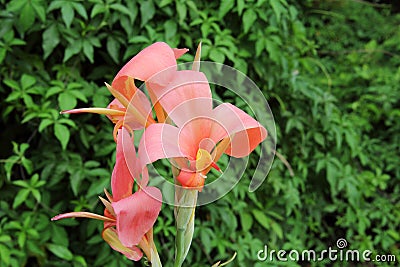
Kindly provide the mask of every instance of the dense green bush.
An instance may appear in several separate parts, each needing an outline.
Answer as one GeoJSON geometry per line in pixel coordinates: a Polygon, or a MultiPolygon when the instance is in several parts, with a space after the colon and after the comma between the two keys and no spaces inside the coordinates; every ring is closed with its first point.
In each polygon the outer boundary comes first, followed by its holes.
{"type": "MultiPolygon", "coordinates": [[[[86,220],[67,220],[50,223],[50,218],[60,212],[86,210],[102,213],[102,206],[97,197],[108,185],[115,156],[115,144],[112,138],[112,126],[106,117],[91,115],[59,115],[59,110],[91,106],[105,107],[111,98],[103,83],[110,82],[121,66],[144,47],[156,41],[164,41],[173,47],[187,47],[192,51],[182,59],[191,61],[198,42],[203,41],[203,59],[227,64],[245,73],[262,89],[274,113],[278,135],[277,148],[278,155],[266,180],[256,192],[248,193],[248,176],[257,158],[251,158],[247,173],[233,191],[220,200],[197,210],[195,237],[187,262],[191,266],[210,266],[218,260],[225,260],[238,253],[231,266],[264,266],[270,263],[257,261],[257,253],[266,244],[271,249],[313,249],[320,251],[335,246],[338,238],[346,238],[350,249],[372,250],[374,254],[395,254],[400,261],[400,123],[400,16],[392,6],[375,1],[300,1],[276,0],[203,2],[176,0],[149,1],[95,0],[86,1],[42,0],[0,0],[0,93],[1,101],[0,238],[0,266],[127,266],[130,262],[111,249],[100,237],[102,222],[86,220]]],[[[165,205],[155,227],[155,235],[162,260],[167,265],[173,259],[174,233],[173,208],[165,205]]],[[[240,105],[240,99],[227,92],[219,92],[221,99],[240,105]]],[[[325,266],[328,261],[320,262],[298,262],[299,265],[325,266]]],[[[295,265],[295,262],[275,262],[270,265],[295,265]]],[[[337,267],[352,263],[336,262],[337,267]]],[[[133,266],[145,266],[143,261],[133,266]]]]}

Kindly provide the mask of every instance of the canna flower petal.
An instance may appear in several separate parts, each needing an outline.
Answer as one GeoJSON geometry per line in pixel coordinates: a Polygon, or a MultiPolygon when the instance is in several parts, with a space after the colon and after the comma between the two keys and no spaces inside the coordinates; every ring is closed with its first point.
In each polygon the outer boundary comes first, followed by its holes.
{"type": "Polygon", "coordinates": [[[195,118],[189,121],[180,128],[180,133],[178,141],[180,147],[183,152],[184,150],[189,159],[195,159],[199,148],[205,149],[210,153],[214,146],[216,142],[210,139],[210,132],[213,122],[209,115],[206,116],[195,118]],[[212,143],[205,146],[201,146],[205,143],[212,143]]]}
{"type": "Polygon", "coordinates": [[[180,49],[176,48],[173,48],[173,52],[174,52],[175,59],[178,59],[179,58],[187,52],[190,50],[185,48],[180,49]]]}
{"type": "Polygon", "coordinates": [[[122,244],[118,236],[117,232],[114,228],[108,227],[110,228],[105,228],[102,232],[102,238],[115,250],[125,255],[128,259],[132,260],[137,261],[141,259],[143,255],[142,251],[137,247],[133,245],[130,249],[122,244]]]}
{"type": "Polygon", "coordinates": [[[177,141],[179,137],[179,129],[171,125],[163,123],[157,123],[149,126],[144,132],[141,141],[139,145],[139,156],[141,169],[146,165],[160,159],[167,158],[182,157],[186,157],[187,154],[183,152],[177,144],[177,141]]]}
{"type": "MultiPolygon", "coordinates": [[[[191,119],[200,116],[204,116],[212,111],[212,94],[206,76],[200,72],[188,70],[175,72],[170,82],[167,86],[158,88],[159,89],[153,91],[158,100],[164,109],[177,126],[181,127],[184,124],[191,119]]],[[[154,76],[155,80],[163,73],[154,76]]]]}
{"type": "MultiPolygon", "coordinates": [[[[118,201],[128,196],[132,195],[133,184],[134,182],[134,178],[127,163],[126,160],[127,158],[135,166],[137,161],[133,139],[125,128],[123,128],[118,131],[117,139],[116,158],[116,162],[113,171],[111,179],[111,185],[113,197],[113,201],[118,201]],[[124,154],[124,149],[125,151],[126,154],[124,154]]],[[[131,170],[135,170],[137,168],[132,168],[131,170]]]]}
{"type": "Polygon", "coordinates": [[[205,179],[200,172],[194,172],[183,170],[182,169],[176,179],[178,180],[183,187],[200,190],[199,191],[201,192],[205,182],[205,179]]]}
{"type": "Polygon", "coordinates": [[[185,157],[189,162],[189,168],[179,164],[181,171],[176,179],[185,187],[195,188],[201,191],[206,175],[213,165],[218,170],[219,169],[214,160],[218,160],[223,153],[236,157],[246,157],[261,142],[267,137],[267,130],[250,116],[243,111],[231,104],[222,104],[213,109],[212,104],[211,91],[207,80],[203,73],[195,71],[177,71],[171,82],[165,87],[155,91],[158,100],[173,121],[177,126],[158,124],[150,125],[143,134],[139,149],[139,156],[141,160],[141,167],[162,158],[185,157]],[[198,152],[202,150],[211,157],[204,171],[198,168],[198,152]]]}
{"type": "MultiPolygon", "coordinates": [[[[163,42],[157,42],[145,48],[129,61],[118,73],[115,77],[111,86],[118,90],[123,90],[125,86],[125,80],[129,77],[143,81],[147,81],[150,77],[159,72],[167,69],[171,69],[171,75],[176,69],[176,58],[179,57],[188,51],[187,49],[173,49],[163,42]]],[[[164,80],[158,80],[158,84],[166,84],[170,81],[168,75],[164,76],[164,80]]]]}
{"type": "Polygon", "coordinates": [[[260,123],[243,111],[230,103],[224,103],[215,108],[212,115],[213,119],[213,123],[211,131],[210,138],[217,142],[229,136],[231,137],[230,144],[225,152],[227,154],[234,157],[242,157],[246,156],[258,146],[267,136],[267,131],[260,123]]]}
{"type": "Polygon", "coordinates": [[[128,197],[112,203],[113,208],[115,212],[117,220],[116,224],[117,234],[122,244],[127,247],[137,246],[143,237],[153,226],[157,218],[161,208],[161,202],[162,196],[160,190],[154,187],[146,187],[139,191],[128,197]]]}

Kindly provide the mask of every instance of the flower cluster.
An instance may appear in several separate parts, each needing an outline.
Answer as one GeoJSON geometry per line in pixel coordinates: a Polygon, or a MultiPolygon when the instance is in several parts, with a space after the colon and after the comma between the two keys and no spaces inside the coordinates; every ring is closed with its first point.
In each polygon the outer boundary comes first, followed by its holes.
{"type": "MultiPolygon", "coordinates": [[[[217,162],[224,153],[233,157],[245,157],[268,136],[266,129],[250,116],[230,103],[223,103],[214,107],[209,83],[204,73],[199,71],[200,45],[196,55],[192,70],[178,70],[176,60],[185,53],[188,49],[173,49],[161,41],[146,48],[134,57],[118,72],[111,85],[105,84],[115,99],[105,108],[86,108],[62,111],[69,114],[87,112],[107,115],[115,125],[113,134],[116,144],[116,162],[111,179],[112,195],[105,191],[108,200],[100,198],[105,206],[104,215],[99,215],[86,212],[72,212],[55,216],[53,220],[75,217],[84,217],[98,219],[104,221],[103,239],[114,249],[122,253],[131,260],[139,260],[145,254],[153,266],[162,266],[153,241],[153,226],[160,212],[162,200],[162,192],[157,188],[148,186],[149,178],[146,166],[160,159],[169,158],[177,172],[175,181],[182,189],[198,193],[203,189],[208,172],[213,168],[221,172],[217,162]],[[137,148],[134,144],[134,130],[145,129],[137,148]],[[142,81],[146,88],[148,96],[135,85],[136,80],[142,81]],[[133,193],[134,187],[138,190],[133,193]]],[[[177,221],[186,221],[177,213],[177,221]]],[[[188,218],[194,220],[194,209],[188,218]]],[[[186,253],[191,242],[184,249],[186,253]]]]}

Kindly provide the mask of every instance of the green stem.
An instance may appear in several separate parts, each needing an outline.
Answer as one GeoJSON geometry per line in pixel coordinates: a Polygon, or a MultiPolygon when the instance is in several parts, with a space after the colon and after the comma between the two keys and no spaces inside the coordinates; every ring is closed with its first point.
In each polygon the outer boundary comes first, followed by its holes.
{"type": "Polygon", "coordinates": [[[176,226],[177,232],[175,242],[175,251],[176,249],[175,262],[174,267],[181,267],[186,257],[190,247],[192,241],[194,229],[194,217],[195,209],[197,201],[198,190],[187,190],[185,189],[181,191],[181,196],[176,198],[177,203],[176,208],[176,226]]]}
{"type": "Polygon", "coordinates": [[[184,260],[183,251],[184,253],[184,238],[185,230],[183,229],[177,229],[177,235],[175,241],[175,252],[176,250],[175,262],[174,267],[181,267],[184,260]]]}

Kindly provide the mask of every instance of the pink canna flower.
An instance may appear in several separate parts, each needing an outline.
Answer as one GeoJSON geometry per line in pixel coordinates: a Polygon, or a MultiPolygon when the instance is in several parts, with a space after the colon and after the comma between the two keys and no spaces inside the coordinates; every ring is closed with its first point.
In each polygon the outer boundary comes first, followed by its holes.
{"type": "Polygon", "coordinates": [[[245,157],[259,145],[267,136],[267,130],[250,116],[243,111],[233,105],[225,103],[213,108],[210,88],[207,79],[203,73],[196,71],[177,71],[167,86],[156,92],[158,100],[176,126],[163,123],[151,124],[144,132],[139,148],[139,156],[142,167],[159,159],[166,158],[173,158],[181,170],[177,178],[183,187],[201,190],[207,174],[212,167],[219,169],[216,163],[220,157],[224,153],[234,157],[245,157]]]}
{"type": "Polygon", "coordinates": [[[176,60],[178,58],[188,51],[188,49],[174,49],[162,42],[157,42],[146,48],[140,52],[127,63],[118,73],[115,77],[111,85],[105,84],[115,98],[106,108],[85,108],[63,111],[62,113],[72,114],[73,113],[94,113],[107,115],[112,122],[115,123],[114,134],[114,138],[116,138],[116,134],[119,128],[123,125],[132,130],[146,127],[155,122],[151,115],[151,105],[145,94],[136,87],[135,83],[135,79],[145,82],[154,106],[158,120],[163,122],[165,118],[162,108],[155,98],[153,90],[158,90],[169,83],[170,78],[177,69],[176,60]],[[152,76],[163,71],[163,75],[149,81],[152,76]]]}
{"type": "Polygon", "coordinates": [[[104,216],[86,212],[72,212],[58,215],[52,218],[52,220],[80,217],[96,219],[104,221],[104,228],[102,232],[103,239],[115,250],[123,254],[128,258],[135,261],[140,260],[144,252],[151,262],[154,248],[152,228],[157,218],[161,208],[161,193],[159,189],[147,186],[147,174],[144,174],[142,179],[138,180],[139,190],[132,194],[134,179],[130,171],[131,167],[138,166],[133,140],[126,129],[123,128],[118,131],[116,163],[112,174],[111,183],[113,197],[105,190],[108,201],[100,197],[105,207],[104,216]],[[132,166],[125,159],[128,155],[132,166]]]}

